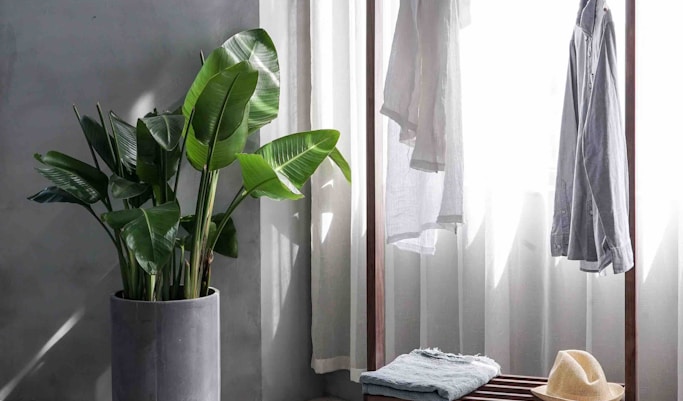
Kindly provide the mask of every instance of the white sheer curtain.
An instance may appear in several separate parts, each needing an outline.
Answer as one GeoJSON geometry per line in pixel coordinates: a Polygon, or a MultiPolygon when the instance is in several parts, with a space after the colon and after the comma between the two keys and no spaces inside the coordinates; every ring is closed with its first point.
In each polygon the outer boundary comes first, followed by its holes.
{"type": "MultiPolygon", "coordinates": [[[[560,2],[491,0],[472,4],[472,24],[461,32],[464,112],[466,222],[456,234],[440,231],[436,255],[422,256],[388,247],[386,263],[387,360],[418,347],[436,346],[448,351],[487,354],[500,362],[505,373],[547,375],[557,350],[571,348],[587,349],[599,359],[610,381],[624,381],[624,275],[600,277],[580,272],[577,263],[548,255],[559,128],[568,56],[568,45],[579,1],[565,0],[560,2]]],[[[638,3],[637,182],[640,380],[641,400],[683,400],[683,296],[683,156],[683,132],[679,118],[683,109],[683,56],[681,51],[683,2],[673,0],[638,3]]],[[[354,184],[349,187],[330,165],[312,181],[313,367],[319,372],[350,368],[354,378],[365,366],[364,185],[364,3],[359,1],[316,0],[311,6],[312,74],[312,127],[334,127],[343,131],[340,147],[353,166],[354,184]]],[[[399,0],[383,0],[383,61],[388,59],[399,0]]],[[[624,81],[624,1],[610,0],[619,40],[620,81],[624,81]]]]}
{"type": "Polygon", "coordinates": [[[329,162],[325,163],[311,180],[312,302],[312,337],[313,347],[312,366],[317,373],[325,373],[337,370],[350,370],[352,380],[357,380],[366,365],[365,238],[365,73],[365,0],[316,0],[311,2],[311,35],[312,83],[311,110],[312,128],[334,128],[342,132],[338,146],[352,167],[352,184],[348,184],[338,169],[329,162]]]}
{"type": "MultiPolygon", "coordinates": [[[[549,241],[561,114],[569,52],[569,41],[579,6],[578,1],[549,2],[542,0],[523,1],[490,0],[472,3],[472,23],[461,33],[465,172],[465,223],[457,234],[440,231],[435,256],[423,256],[389,247],[386,260],[387,360],[418,347],[436,346],[451,352],[482,353],[496,359],[507,373],[537,375],[547,375],[558,350],[572,348],[587,349],[600,360],[610,381],[623,381],[624,314],[623,275],[600,277],[580,272],[577,263],[550,257],[549,241]]],[[[623,32],[624,21],[623,2],[614,0],[610,4],[619,32],[623,32]]],[[[623,35],[619,35],[619,55],[623,71],[623,35]]],[[[397,1],[385,1],[386,12],[390,10],[397,1]]]]}
{"type": "Polygon", "coordinates": [[[683,400],[683,156],[683,130],[680,119],[683,108],[683,53],[679,50],[683,45],[683,28],[679,20],[683,12],[683,5],[680,1],[665,0],[656,2],[642,1],[637,4],[637,94],[636,119],[637,179],[638,275],[640,286],[640,297],[638,306],[640,342],[639,343],[641,400],[683,400]]]}

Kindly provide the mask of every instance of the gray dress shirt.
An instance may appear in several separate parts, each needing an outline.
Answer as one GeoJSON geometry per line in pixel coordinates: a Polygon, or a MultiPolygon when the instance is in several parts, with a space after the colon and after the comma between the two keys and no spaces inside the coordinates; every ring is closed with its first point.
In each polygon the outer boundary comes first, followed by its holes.
{"type": "Polygon", "coordinates": [[[616,43],[612,16],[604,0],[581,0],[577,21],[570,44],[570,56],[562,120],[551,241],[551,252],[553,256],[566,256],[571,260],[581,260],[581,270],[592,272],[602,272],[611,262],[615,273],[625,272],[634,265],[629,230],[629,188],[627,155],[624,131],[622,125],[617,79],[616,43]]]}

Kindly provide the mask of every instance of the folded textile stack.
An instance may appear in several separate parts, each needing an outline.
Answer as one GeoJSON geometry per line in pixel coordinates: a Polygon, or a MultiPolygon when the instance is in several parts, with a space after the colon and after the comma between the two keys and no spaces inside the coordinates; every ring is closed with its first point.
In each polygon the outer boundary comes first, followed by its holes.
{"type": "Polygon", "coordinates": [[[490,381],[494,377],[500,375],[500,365],[493,360],[484,356],[457,355],[443,352],[437,349],[417,349],[408,354],[401,355],[386,366],[376,371],[362,373],[360,379],[364,394],[379,395],[414,401],[451,401],[462,397],[490,381]]]}

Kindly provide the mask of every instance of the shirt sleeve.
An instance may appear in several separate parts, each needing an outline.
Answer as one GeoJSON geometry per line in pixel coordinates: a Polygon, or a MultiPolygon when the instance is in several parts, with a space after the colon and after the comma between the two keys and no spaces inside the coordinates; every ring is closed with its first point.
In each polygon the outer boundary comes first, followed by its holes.
{"type": "Polygon", "coordinates": [[[621,111],[617,87],[616,43],[613,24],[609,21],[605,24],[598,60],[593,79],[593,87],[585,127],[583,144],[584,166],[592,194],[606,238],[603,249],[611,254],[614,272],[619,273],[629,270],[633,265],[633,252],[631,246],[629,227],[629,188],[628,165],[625,138],[621,120],[621,111]]]}
{"type": "Polygon", "coordinates": [[[409,131],[413,133],[416,129],[417,121],[413,111],[417,94],[418,64],[419,58],[418,37],[416,17],[418,4],[415,0],[402,0],[399,9],[384,86],[384,102],[380,112],[398,123],[404,131],[409,131]]]}
{"type": "Polygon", "coordinates": [[[576,78],[577,74],[576,51],[574,40],[572,38],[569,48],[569,64],[567,70],[567,75],[560,133],[560,151],[558,158],[557,174],[554,201],[554,207],[553,224],[551,234],[551,256],[567,256],[569,238],[571,205],[570,200],[572,195],[573,181],[575,166],[575,151],[577,146],[578,126],[578,103],[576,78]]]}

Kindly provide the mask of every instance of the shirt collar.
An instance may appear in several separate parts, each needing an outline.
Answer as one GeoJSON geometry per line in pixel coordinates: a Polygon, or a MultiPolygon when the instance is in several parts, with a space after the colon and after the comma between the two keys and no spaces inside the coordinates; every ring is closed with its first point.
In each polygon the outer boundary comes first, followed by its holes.
{"type": "Polygon", "coordinates": [[[589,35],[592,35],[595,23],[597,16],[596,10],[605,0],[580,0],[580,8],[577,17],[577,26],[581,27],[584,32],[589,35]]]}

